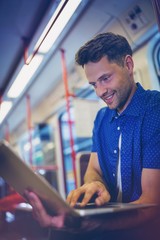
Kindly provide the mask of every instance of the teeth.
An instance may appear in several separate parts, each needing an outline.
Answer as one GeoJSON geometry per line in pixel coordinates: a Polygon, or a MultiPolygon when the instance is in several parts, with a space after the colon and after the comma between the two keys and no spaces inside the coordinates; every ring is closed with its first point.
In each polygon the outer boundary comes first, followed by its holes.
{"type": "Polygon", "coordinates": [[[111,95],[106,98],[107,99],[113,98],[112,97],[113,95],[111,95]]]}
{"type": "Polygon", "coordinates": [[[114,96],[114,93],[113,93],[108,96],[106,96],[102,97],[103,101],[107,102],[108,101],[114,96]]]}
{"type": "Polygon", "coordinates": [[[111,96],[106,97],[106,99],[109,99],[113,97],[113,94],[109,95],[111,96]]]}

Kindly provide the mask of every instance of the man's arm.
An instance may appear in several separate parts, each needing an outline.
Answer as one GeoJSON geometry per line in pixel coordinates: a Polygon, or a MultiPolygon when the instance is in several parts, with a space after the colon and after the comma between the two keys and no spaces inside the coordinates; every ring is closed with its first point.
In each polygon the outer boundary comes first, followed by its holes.
{"type": "Polygon", "coordinates": [[[151,225],[154,224],[154,220],[158,221],[160,224],[160,188],[159,184],[160,182],[160,169],[150,169],[144,168],[142,171],[141,186],[142,184],[142,193],[139,199],[131,203],[138,204],[156,204],[156,205],[150,208],[138,209],[140,210],[135,211],[123,216],[119,215],[116,217],[111,218],[110,221],[104,221],[102,229],[103,228],[107,230],[108,229],[127,229],[135,227],[146,222],[150,222],[151,225]]]}
{"type": "Polygon", "coordinates": [[[97,196],[95,200],[95,202],[97,205],[101,205],[110,200],[110,195],[105,185],[104,184],[102,177],[102,173],[99,164],[97,153],[91,153],[90,159],[89,162],[84,178],[84,185],[70,192],[67,198],[67,202],[72,206],[74,206],[77,202],[81,195],[82,196],[84,193],[84,196],[81,203],[80,202],[81,206],[85,206],[95,193],[97,196]]]}
{"type": "MultiPolygon", "coordinates": [[[[98,225],[101,230],[108,230],[127,229],[135,227],[146,222],[151,222],[157,219],[160,223],[160,189],[159,185],[160,179],[160,170],[152,169],[143,169],[142,174],[142,194],[138,200],[131,203],[139,204],[137,203],[156,203],[158,207],[153,207],[149,208],[136,210],[126,214],[118,214],[104,218],[98,220],[93,218],[93,219],[89,221],[91,226],[98,225]]],[[[85,183],[79,190],[75,190],[75,199],[83,193],[87,192],[85,201],[89,201],[87,200],[95,193],[99,193],[97,198],[100,204],[109,200],[110,196],[107,190],[104,185],[102,180],[101,173],[97,159],[97,153],[92,153],[86,173],[85,178],[85,183]]],[[[34,193],[25,192],[27,196],[34,210],[33,212],[35,217],[39,223],[43,226],[47,226],[59,228],[64,228],[64,222],[65,216],[62,215],[58,216],[49,216],[46,212],[40,201],[34,193]]],[[[84,221],[84,229],[86,223],[84,221]]]]}
{"type": "Polygon", "coordinates": [[[160,169],[150,169],[144,168],[142,171],[142,177],[141,181],[142,189],[142,193],[139,199],[133,202],[134,203],[153,203],[160,204],[160,185],[159,187],[160,181],[160,169]]]}

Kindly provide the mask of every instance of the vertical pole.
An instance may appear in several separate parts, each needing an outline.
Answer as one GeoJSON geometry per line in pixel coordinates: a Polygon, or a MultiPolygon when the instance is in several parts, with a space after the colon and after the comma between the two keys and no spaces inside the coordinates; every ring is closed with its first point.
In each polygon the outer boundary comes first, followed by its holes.
{"type": "MultiPolygon", "coordinates": [[[[9,133],[9,126],[7,122],[6,121],[5,130],[5,137],[6,141],[10,142],[8,141],[10,140],[9,133]]],[[[1,113],[1,107],[2,101],[2,97],[0,94],[0,115],[1,113]]]]}
{"type": "Polygon", "coordinates": [[[1,109],[2,97],[0,94],[0,109],[1,109]]]}
{"type": "Polygon", "coordinates": [[[28,50],[27,46],[24,50],[24,63],[27,64],[28,54],[28,50]]]}
{"type": "Polygon", "coordinates": [[[29,154],[29,161],[32,166],[32,131],[31,116],[31,110],[30,101],[30,97],[27,93],[26,98],[27,112],[27,123],[29,138],[30,147],[29,154]]]}
{"type": "Polygon", "coordinates": [[[72,159],[73,172],[74,176],[75,184],[75,189],[77,186],[76,169],[76,154],[74,150],[74,142],[72,128],[72,124],[70,110],[70,96],[68,87],[67,72],[66,64],[65,59],[65,53],[64,49],[61,49],[61,55],[62,65],[63,79],[65,91],[66,108],[68,116],[68,123],[70,138],[71,155],[72,159]]]}
{"type": "Polygon", "coordinates": [[[6,127],[5,132],[5,138],[8,143],[10,140],[9,130],[9,126],[8,122],[6,122],[6,126],[4,127],[6,127]]]}
{"type": "Polygon", "coordinates": [[[24,60],[24,64],[27,64],[28,54],[28,47],[29,39],[25,37],[22,37],[23,44],[24,48],[24,52],[23,56],[24,60]]]}

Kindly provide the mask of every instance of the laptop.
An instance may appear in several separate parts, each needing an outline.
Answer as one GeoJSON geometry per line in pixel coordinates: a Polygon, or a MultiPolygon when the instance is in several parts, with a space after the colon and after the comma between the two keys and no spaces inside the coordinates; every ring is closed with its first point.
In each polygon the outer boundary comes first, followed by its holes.
{"type": "Polygon", "coordinates": [[[89,203],[86,207],[82,208],[83,207],[78,207],[78,202],[75,208],[70,207],[55,189],[49,183],[44,177],[40,175],[33,171],[31,167],[26,164],[15,152],[7,142],[2,140],[0,143],[0,176],[22,196],[25,198],[24,194],[24,190],[27,189],[34,192],[38,195],[42,202],[48,213],[57,215],[62,213],[72,217],[92,217],[121,212],[129,211],[140,208],[144,208],[153,206],[153,204],[141,204],[119,203],[108,203],[100,207],[96,207],[94,203],[89,203]]]}

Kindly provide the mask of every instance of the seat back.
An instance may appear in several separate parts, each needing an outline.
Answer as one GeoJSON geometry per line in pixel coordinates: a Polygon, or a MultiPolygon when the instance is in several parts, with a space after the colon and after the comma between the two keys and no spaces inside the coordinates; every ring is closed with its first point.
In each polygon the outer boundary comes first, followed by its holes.
{"type": "Polygon", "coordinates": [[[76,157],[76,169],[77,183],[77,187],[81,186],[82,184],[83,186],[84,181],[84,177],[88,164],[90,156],[90,152],[79,152],[76,157]]]}

